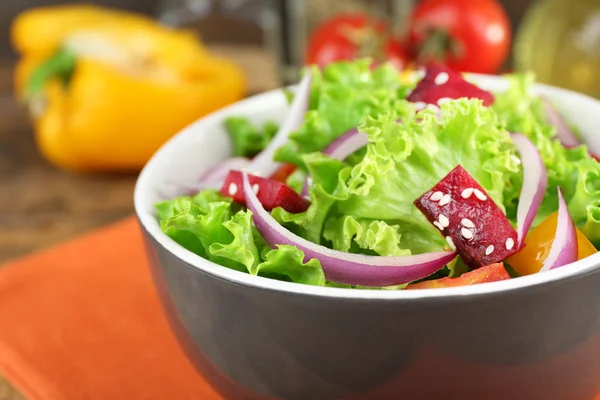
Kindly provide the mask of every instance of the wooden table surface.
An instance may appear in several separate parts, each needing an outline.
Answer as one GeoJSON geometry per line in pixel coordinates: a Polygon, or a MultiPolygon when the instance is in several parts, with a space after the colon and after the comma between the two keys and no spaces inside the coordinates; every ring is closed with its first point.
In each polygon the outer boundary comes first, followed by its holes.
{"type": "MultiPolygon", "coordinates": [[[[60,242],[75,235],[120,219],[133,213],[132,196],[136,175],[108,176],[73,175],[59,170],[49,165],[40,157],[34,144],[33,133],[25,110],[15,102],[12,92],[12,62],[0,63],[0,265],[4,261],[60,242]]],[[[258,48],[223,46],[211,46],[213,51],[237,61],[246,72],[248,79],[248,94],[255,94],[278,86],[273,59],[267,52],[258,48]]],[[[24,400],[23,396],[0,376],[0,400],[24,400]]]]}

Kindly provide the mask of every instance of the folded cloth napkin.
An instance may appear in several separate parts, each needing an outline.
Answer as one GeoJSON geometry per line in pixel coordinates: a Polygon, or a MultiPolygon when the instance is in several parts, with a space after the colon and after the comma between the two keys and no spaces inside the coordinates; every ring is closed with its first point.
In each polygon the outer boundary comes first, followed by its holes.
{"type": "Polygon", "coordinates": [[[187,360],[171,332],[156,294],[146,262],[141,237],[135,219],[131,217],[53,248],[17,260],[0,267],[0,374],[13,384],[30,400],[101,400],[121,399],[134,400],[197,399],[208,400],[220,398],[187,360]]]}

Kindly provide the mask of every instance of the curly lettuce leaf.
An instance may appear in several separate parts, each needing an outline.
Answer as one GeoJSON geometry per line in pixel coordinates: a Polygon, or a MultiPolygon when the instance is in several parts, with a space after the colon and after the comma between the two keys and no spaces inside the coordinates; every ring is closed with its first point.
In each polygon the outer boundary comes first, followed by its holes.
{"type": "MultiPolygon", "coordinates": [[[[531,89],[535,81],[533,74],[527,74],[516,74],[507,76],[509,87],[507,91],[495,93],[495,102],[492,108],[497,114],[502,125],[509,131],[521,132],[529,138],[539,151],[548,173],[548,187],[539,211],[533,223],[534,227],[558,209],[557,187],[561,188],[567,202],[570,213],[576,225],[596,246],[600,245],[600,186],[597,182],[600,175],[600,164],[589,154],[586,144],[571,149],[565,148],[555,137],[556,129],[547,122],[542,101],[531,89]]],[[[511,178],[504,191],[504,204],[509,218],[515,219],[522,180],[522,174],[517,174],[511,178]]]]}
{"type": "Polygon", "coordinates": [[[309,190],[311,204],[305,212],[299,213],[290,213],[280,207],[273,209],[271,215],[280,223],[296,234],[319,245],[322,240],[322,233],[324,225],[333,205],[338,201],[347,199],[348,195],[344,182],[340,177],[343,170],[348,168],[347,164],[317,152],[308,154],[303,157],[311,177],[312,183],[309,190]]]}
{"type": "Polygon", "coordinates": [[[401,235],[398,226],[392,226],[383,221],[375,221],[363,219],[357,219],[352,216],[345,216],[343,217],[330,219],[327,223],[324,232],[324,237],[332,243],[332,248],[339,251],[370,254],[384,256],[403,256],[412,254],[410,250],[400,248],[401,235]]]}
{"type": "Polygon", "coordinates": [[[236,211],[239,207],[228,198],[223,197],[216,190],[205,190],[194,196],[182,196],[169,200],[160,202],[155,205],[162,230],[181,245],[191,251],[220,265],[250,274],[299,283],[325,286],[324,274],[320,262],[315,259],[304,262],[304,252],[290,246],[280,246],[276,249],[270,248],[253,223],[251,211],[247,209],[236,211]]]}
{"type": "Polygon", "coordinates": [[[347,131],[356,127],[363,122],[368,115],[375,115],[393,110],[401,114],[413,109],[410,103],[399,101],[406,96],[397,71],[388,63],[371,70],[371,60],[363,59],[351,62],[338,62],[325,67],[322,71],[313,67],[313,81],[311,87],[310,107],[300,128],[290,134],[290,141],[278,149],[274,157],[276,161],[287,162],[305,168],[301,155],[325,149],[327,145],[347,131]]]}
{"type": "Polygon", "coordinates": [[[369,142],[364,159],[352,168],[347,184],[350,197],[336,205],[342,214],[352,216],[357,219],[379,220],[398,227],[398,232],[401,236],[400,245],[416,253],[439,250],[446,247],[446,243],[436,228],[431,225],[420,211],[414,206],[413,201],[432,187],[460,163],[483,186],[494,201],[502,208],[504,187],[511,177],[519,171],[518,161],[509,133],[499,127],[495,112],[481,105],[479,100],[460,99],[443,104],[441,120],[430,110],[424,110],[412,116],[403,116],[403,123],[397,123],[398,115],[392,112],[369,118],[360,130],[368,134],[369,142]]]}
{"type": "Polygon", "coordinates": [[[324,286],[326,281],[325,276],[320,261],[316,259],[312,259],[305,263],[304,260],[304,253],[295,247],[287,245],[278,245],[278,248],[270,251],[265,255],[265,261],[257,266],[255,275],[311,285],[324,286]]]}
{"type": "Polygon", "coordinates": [[[278,128],[277,124],[273,122],[266,122],[260,129],[251,123],[249,119],[245,117],[239,117],[234,116],[225,118],[224,125],[230,137],[233,148],[233,155],[239,157],[253,157],[265,148],[277,132],[278,128]]]}

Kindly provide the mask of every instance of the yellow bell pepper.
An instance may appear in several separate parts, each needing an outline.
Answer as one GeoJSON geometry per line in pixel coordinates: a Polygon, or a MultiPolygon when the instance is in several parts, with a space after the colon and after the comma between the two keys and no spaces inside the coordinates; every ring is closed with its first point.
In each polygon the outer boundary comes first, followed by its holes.
{"type": "MultiPolygon", "coordinates": [[[[511,256],[505,261],[521,275],[529,275],[539,272],[548,256],[554,239],[558,217],[558,211],[549,216],[541,223],[527,234],[525,241],[525,246],[518,252],[511,256]]],[[[582,259],[598,252],[593,245],[581,231],[576,228],[577,239],[578,243],[578,260],[582,259]]]]}
{"type": "Polygon", "coordinates": [[[23,55],[15,70],[15,89],[19,97],[28,103],[34,122],[37,143],[43,155],[53,164],[74,171],[116,171],[139,170],[156,150],[175,133],[204,115],[240,99],[245,95],[245,79],[239,67],[229,61],[210,54],[195,36],[185,31],[168,29],[143,16],[86,5],[48,7],[27,11],[18,16],[12,25],[11,34],[13,46],[23,55]]]}

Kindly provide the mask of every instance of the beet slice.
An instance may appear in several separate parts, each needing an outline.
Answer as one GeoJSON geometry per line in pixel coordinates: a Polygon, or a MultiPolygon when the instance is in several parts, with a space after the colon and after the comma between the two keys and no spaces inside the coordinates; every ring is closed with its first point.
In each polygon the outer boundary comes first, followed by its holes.
{"type": "MultiPolygon", "coordinates": [[[[248,174],[248,178],[251,185],[259,200],[265,209],[270,210],[279,206],[291,213],[299,213],[305,211],[309,207],[310,203],[291,188],[283,183],[271,179],[267,179],[254,175],[248,174]]],[[[243,191],[242,175],[240,171],[231,170],[227,176],[220,191],[222,195],[230,197],[237,203],[245,204],[245,197],[243,191]]]]}
{"type": "Polygon", "coordinates": [[[478,87],[464,80],[460,73],[444,66],[438,63],[432,63],[427,65],[425,75],[412,91],[407,98],[408,101],[416,103],[420,102],[427,104],[440,105],[439,101],[442,99],[475,98],[482,100],[484,106],[489,106],[494,103],[494,98],[493,94],[478,87]]]}
{"type": "Polygon", "coordinates": [[[451,246],[456,248],[465,263],[474,269],[502,261],[517,251],[517,233],[505,215],[477,182],[462,166],[458,165],[437,184],[414,202],[415,206],[435,225],[451,246]]]}

